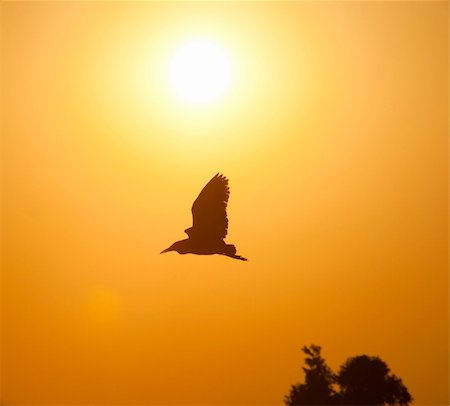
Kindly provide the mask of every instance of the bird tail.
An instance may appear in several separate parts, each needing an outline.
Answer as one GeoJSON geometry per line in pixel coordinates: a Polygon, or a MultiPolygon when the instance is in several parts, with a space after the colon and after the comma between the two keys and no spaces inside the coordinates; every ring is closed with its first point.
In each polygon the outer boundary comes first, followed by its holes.
{"type": "Polygon", "coordinates": [[[225,247],[223,255],[229,256],[229,257],[244,261],[247,261],[247,259],[241,256],[236,254],[237,251],[235,245],[230,244],[226,244],[225,247]]]}

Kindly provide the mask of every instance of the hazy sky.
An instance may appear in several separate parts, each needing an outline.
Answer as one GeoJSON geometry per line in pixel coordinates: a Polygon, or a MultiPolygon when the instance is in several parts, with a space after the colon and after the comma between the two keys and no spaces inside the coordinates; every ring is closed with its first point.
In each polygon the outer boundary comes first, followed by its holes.
{"type": "Polygon", "coordinates": [[[3,189],[2,194],[2,399],[5,404],[217,404],[280,405],[291,384],[302,380],[303,344],[321,344],[324,356],[335,369],[350,356],[360,354],[379,355],[404,382],[418,404],[448,404],[448,241],[447,237],[448,9],[447,2],[257,2],[247,3],[5,2],[1,3],[3,189]],[[219,170],[230,179],[229,237],[249,263],[218,256],[205,257],[158,253],[183,236],[191,221],[190,206],[205,183],[219,170]],[[167,80],[168,61],[182,42],[200,36],[211,40],[227,52],[235,73],[227,93],[209,105],[190,105],[175,96],[167,80]]]}

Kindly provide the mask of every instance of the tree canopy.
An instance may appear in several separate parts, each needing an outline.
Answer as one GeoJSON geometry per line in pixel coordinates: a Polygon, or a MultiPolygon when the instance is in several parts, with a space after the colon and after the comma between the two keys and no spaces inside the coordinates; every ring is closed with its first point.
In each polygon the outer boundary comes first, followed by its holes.
{"type": "Polygon", "coordinates": [[[316,345],[302,347],[302,351],[306,354],[304,371],[305,375],[304,383],[299,383],[292,385],[289,393],[285,398],[286,406],[303,405],[368,405],[377,406],[390,405],[407,406],[412,402],[412,398],[407,388],[403,385],[402,380],[395,375],[390,373],[390,369],[384,361],[375,356],[361,355],[349,358],[340,368],[338,373],[334,373],[321,355],[321,347],[316,345]]]}

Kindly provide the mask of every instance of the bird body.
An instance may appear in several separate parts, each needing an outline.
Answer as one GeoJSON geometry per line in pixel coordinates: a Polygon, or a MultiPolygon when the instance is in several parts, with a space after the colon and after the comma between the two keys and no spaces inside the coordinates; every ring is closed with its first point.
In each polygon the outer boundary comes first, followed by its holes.
{"type": "Polygon", "coordinates": [[[241,260],[246,261],[247,259],[237,255],[235,246],[231,244],[226,244],[224,240],[227,234],[228,226],[228,220],[226,211],[229,195],[228,179],[220,174],[216,174],[202,190],[192,206],[193,226],[185,230],[189,238],[182,240],[176,242],[166,249],[161,252],[162,253],[173,251],[183,254],[211,255],[216,254],[224,255],[241,260]]]}

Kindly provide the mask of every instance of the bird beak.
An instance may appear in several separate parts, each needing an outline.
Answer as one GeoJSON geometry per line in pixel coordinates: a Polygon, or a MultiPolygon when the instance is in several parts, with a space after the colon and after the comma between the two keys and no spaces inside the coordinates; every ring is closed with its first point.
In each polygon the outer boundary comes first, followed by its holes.
{"type": "Polygon", "coordinates": [[[161,254],[171,251],[171,248],[170,247],[162,251],[161,251],[160,255],[161,254]]]}

